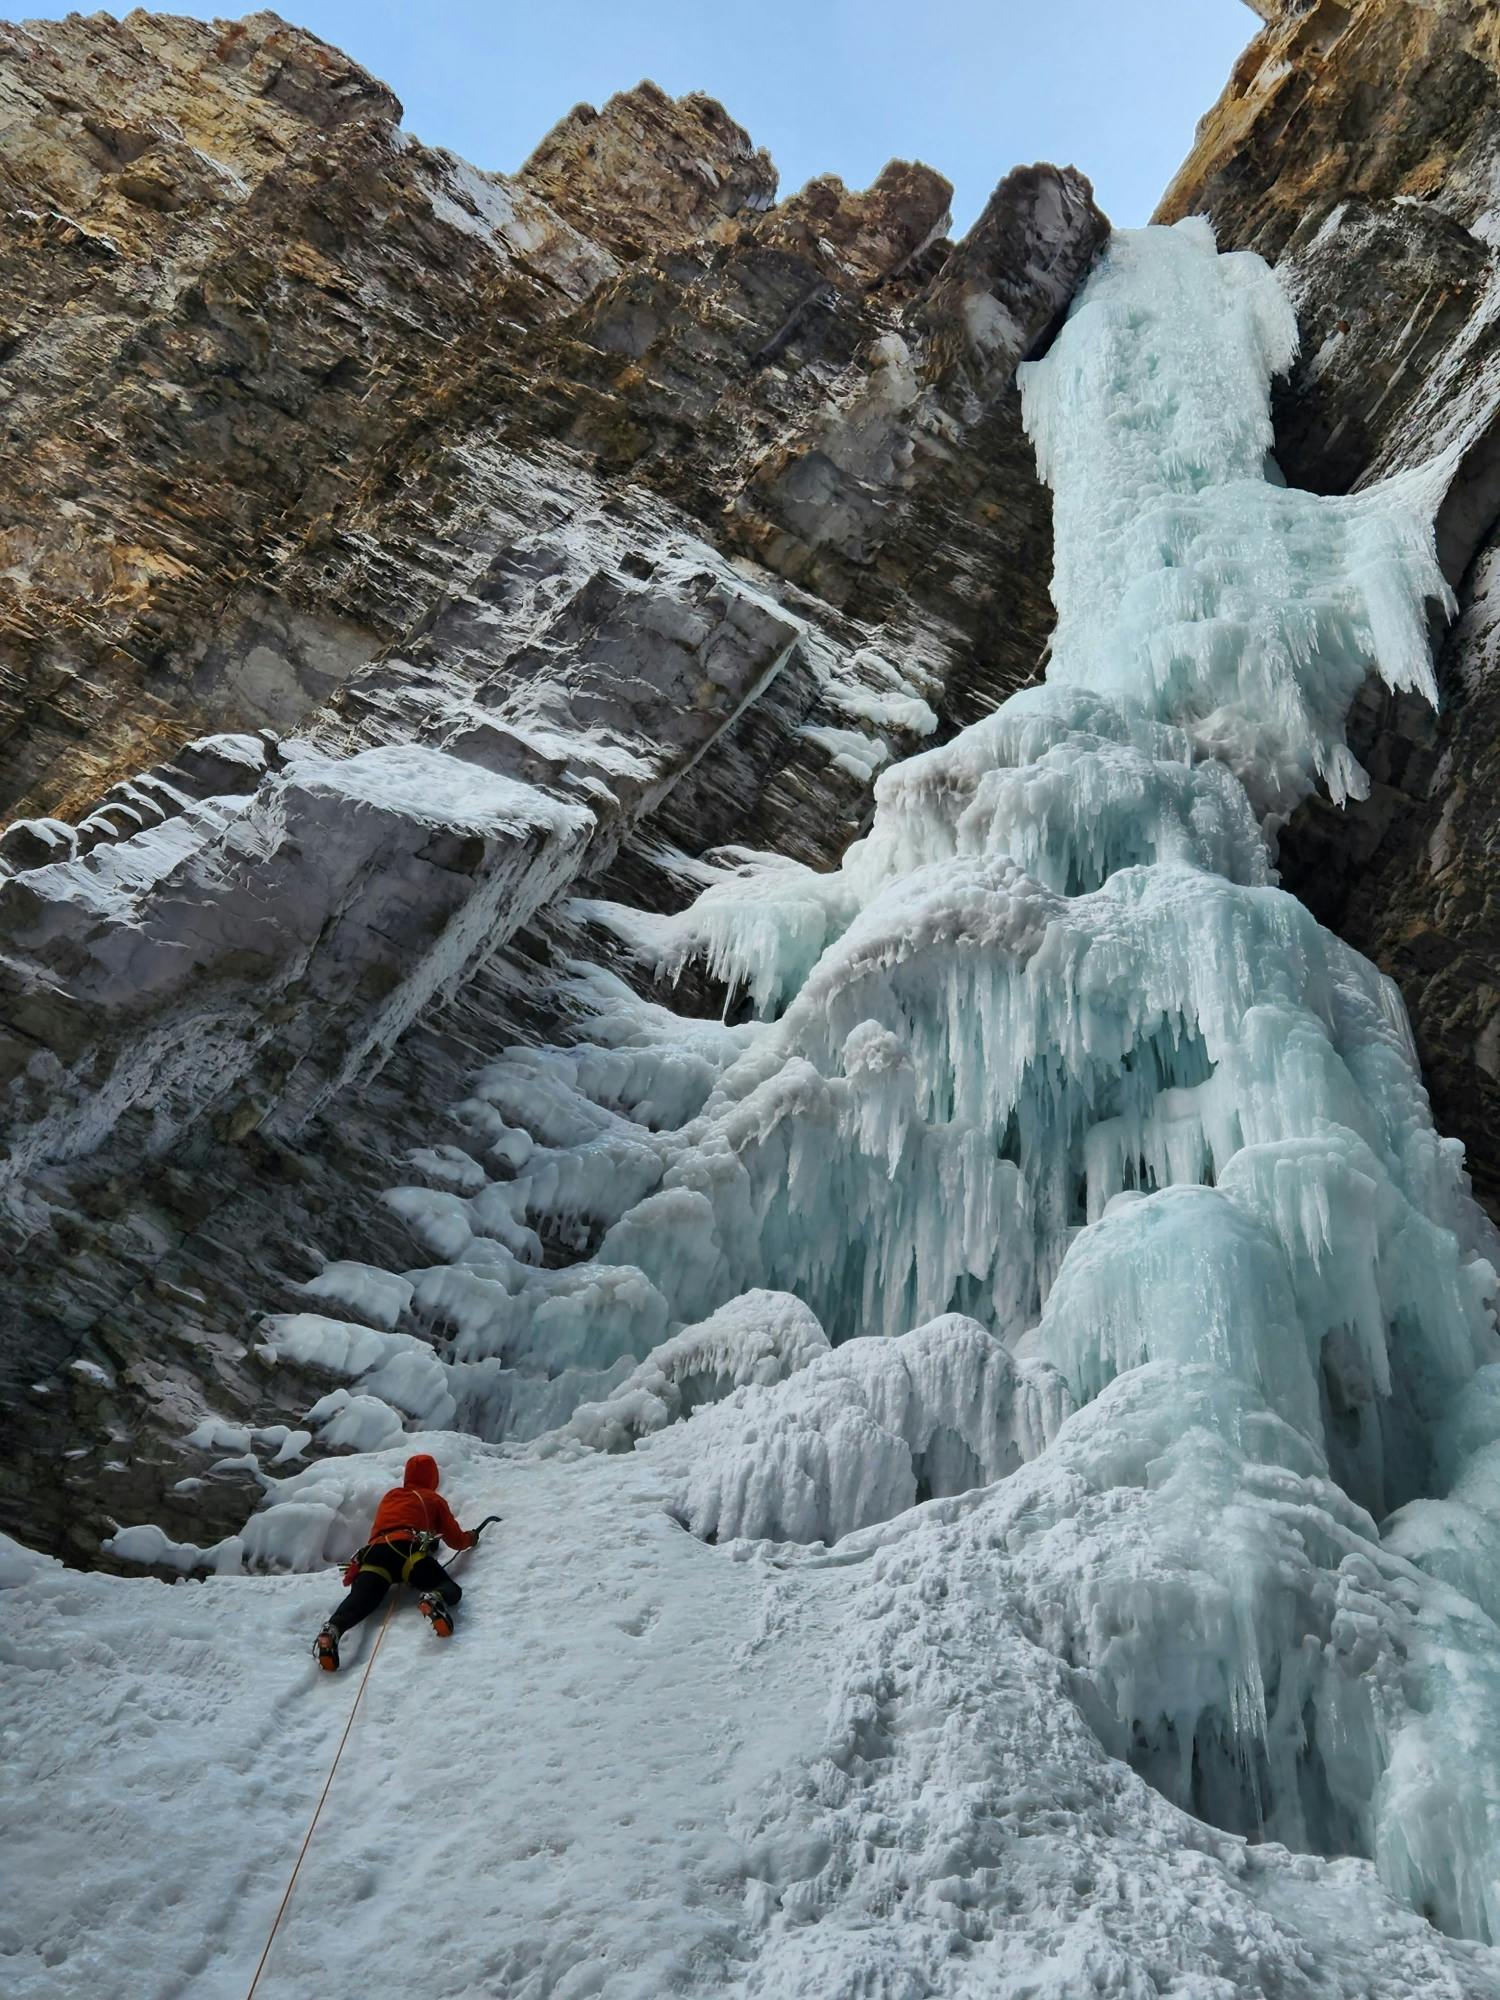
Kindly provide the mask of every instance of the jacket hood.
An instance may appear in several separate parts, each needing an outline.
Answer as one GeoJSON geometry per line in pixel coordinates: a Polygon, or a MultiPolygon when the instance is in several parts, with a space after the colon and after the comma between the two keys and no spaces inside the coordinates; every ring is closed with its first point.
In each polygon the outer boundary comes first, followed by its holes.
{"type": "Polygon", "coordinates": [[[419,1489],[436,1490],[440,1483],[439,1469],[434,1458],[427,1454],[413,1454],[407,1461],[404,1470],[403,1486],[409,1489],[419,1489]]]}

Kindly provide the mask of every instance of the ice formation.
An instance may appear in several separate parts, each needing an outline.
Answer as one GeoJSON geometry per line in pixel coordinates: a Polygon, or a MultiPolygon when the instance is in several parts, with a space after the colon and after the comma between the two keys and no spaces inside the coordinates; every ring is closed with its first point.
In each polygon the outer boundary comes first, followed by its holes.
{"type": "Polygon", "coordinates": [[[541,1449],[551,1452],[575,1443],[609,1451],[629,1450],[636,1441],[747,1385],[764,1386],[779,1382],[829,1350],[826,1335],[805,1303],[790,1294],[751,1289],[699,1324],[681,1331],[655,1349],[604,1402],[580,1405],[569,1422],[542,1441],[541,1449]]]}
{"type": "MultiPolygon", "coordinates": [[[[1056,500],[1058,622],[1046,679],[952,741],[881,772],[874,823],[833,874],[740,852],[679,917],[591,906],[637,956],[668,972],[695,956],[755,1004],[743,1028],[676,1017],[603,972],[578,970],[573,997],[587,1024],[568,1048],[516,1050],[481,1073],[452,1142],[423,1150],[391,1202],[434,1261],[401,1279],[338,1265],[311,1289],[360,1325],[299,1313],[270,1328],[269,1343],[348,1378],[352,1394],[319,1418],[377,1442],[379,1407],[568,1455],[641,1445],[699,1535],[815,1544],[882,1532],[912,1509],[942,1528],[938,1568],[1061,1660],[1088,1727],[1172,1801],[1223,1829],[1374,1861],[1388,1887],[1453,1933],[1500,1937],[1500,1352],[1492,1314],[1494,1234],[1469,1197],[1458,1146],[1435,1135],[1397,991],[1273,883],[1275,825],[1321,779],[1338,799],[1362,790],[1343,715],[1366,673],[1433,695],[1424,602],[1448,598],[1431,546],[1431,482],[1416,474],[1341,500],[1288,491],[1270,459],[1269,382],[1295,345],[1291,310],[1259,258],[1218,254],[1206,223],[1117,234],[1047,357],[1024,370],[1025,418],[1056,500]]],[[[287,1552],[265,1521],[299,1508],[298,1556],[327,1559],[361,1506],[317,1468],[281,1483],[243,1552],[287,1552]]],[[[888,1566],[917,1592],[915,1539],[888,1566]]],[[[798,1986],[822,1991],[804,1938],[798,1986]]]]}
{"type": "Polygon", "coordinates": [[[1073,1404],[1061,1377],[1045,1363],[1015,1366],[1004,1346],[974,1321],[953,1313],[898,1337],[864,1336],[816,1358],[772,1394],[741,1389],[672,1440],[679,1449],[660,1453],[662,1464],[682,1463],[674,1510],[691,1532],[713,1541],[743,1538],[833,1543],[857,1529],[890,1519],[921,1501],[972,1492],[1016,1470],[1053,1438],[1073,1404]]]}

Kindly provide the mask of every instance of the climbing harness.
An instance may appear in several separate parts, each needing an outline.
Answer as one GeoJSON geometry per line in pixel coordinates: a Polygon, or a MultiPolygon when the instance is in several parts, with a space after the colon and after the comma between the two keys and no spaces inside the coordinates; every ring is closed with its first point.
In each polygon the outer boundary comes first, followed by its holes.
{"type": "MultiPolygon", "coordinates": [[[[420,1530],[402,1527],[391,1529],[359,1550],[344,1570],[344,1582],[352,1584],[356,1576],[366,1570],[383,1578],[389,1586],[399,1581],[403,1586],[409,1582],[411,1573],[416,1564],[437,1546],[441,1538],[428,1527],[420,1530]],[[370,1560],[372,1551],[388,1547],[394,1556],[399,1547],[409,1545],[409,1551],[402,1565],[399,1579],[377,1561],[370,1560]]],[[[416,1488],[415,1496],[420,1500],[425,1521],[430,1518],[425,1493],[416,1488]]]]}
{"type": "Polygon", "coordinates": [[[345,1569],[344,1576],[345,1583],[352,1583],[354,1576],[367,1571],[381,1577],[389,1584],[408,1584],[415,1566],[433,1551],[440,1539],[436,1534],[424,1531],[398,1531],[369,1544],[357,1552],[345,1569]],[[395,1575],[378,1561],[371,1559],[372,1551],[389,1548],[391,1556],[399,1558],[401,1549],[409,1544],[409,1551],[401,1561],[399,1575],[395,1575]]]}
{"type": "MultiPolygon", "coordinates": [[[[383,1578],[388,1585],[407,1585],[417,1564],[440,1545],[441,1536],[431,1531],[394,1530],[358,1550],[343,1569],[343,1580],[350,1585],[358,1574],[368,1571],[383,1578]],[[399,1576],[371,1557],[372,1551],[388,1548],[394,1558],[409,1545],[409,1551],[401,1560],[399,1576]]],[[[455,1553],[449,1564],[440,1566],[449,1571],[452,1563],[470,1547],[475,1546],[482,1531],[502,1518],[492,1514],[473,1530],[474,1541],[455,1553]]]]}
{"type": "MultiPolygon", "coordinates": [[[[316,1806],[245,1999],[253,2000],[290,1902],[301,1869],[345,1748],[398,1599],[393,1590],[316,1806]]],[[[485,1518],[473,1532],[473,1540],[443,1567],[449,1571],[461,1556],[477,1545],[484,1528],[498,1521],[501,1517],[494,1515],[485,1518]]],[[[426,1554],[438,1537],[424,1533],[418,1538],[426,1544],[420,1552],[426,1554]]],[[[419,1557],[415,1548],[403,1569],[401,1581],[405,1583],[408,1569],[419,1557]]],[[[377,1570],[390,1582],[394,1581],[385,1570],[377,1570]]],[[[359,1561],[368,1551],[360,1550],[354,1560],[359,1561]]]]}

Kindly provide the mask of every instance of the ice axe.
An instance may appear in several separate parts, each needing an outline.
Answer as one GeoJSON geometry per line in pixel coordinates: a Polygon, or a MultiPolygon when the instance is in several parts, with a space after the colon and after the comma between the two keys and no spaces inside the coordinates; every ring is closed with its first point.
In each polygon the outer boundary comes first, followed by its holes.
{"type": "Polygon", "coordinates": [[[443,1568],[450,1573],[453,1565],[459,1557],[478,1545],[479,1540],[485,1528],[492,1524],[497,1523],[503,1518],[498,1515],[491,1515],[483,1520],[473,1532],[473,1540],[463,1549],[458,1551],[443,1568]]]}

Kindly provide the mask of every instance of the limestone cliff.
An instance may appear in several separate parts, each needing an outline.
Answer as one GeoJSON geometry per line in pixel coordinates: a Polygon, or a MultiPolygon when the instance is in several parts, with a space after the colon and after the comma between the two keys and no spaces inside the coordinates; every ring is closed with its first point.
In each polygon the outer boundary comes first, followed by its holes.
{"type": "Polygon", "coordinates": [[[895,161],[862,193],[825,176],[778,205],[772,165],[716,103],[647,85],[568,115],[516,177],[486,175],[408,138],[389,90],[275,15],[211,25],[140,13],[0,29],[0,186],[20,225],[4,246],[0,380],[11,447],[0,475],[0,807],[0,1060],[8,1226],[1,1517],[86,1560],[111,1518],[233,1522],[254,1457],[220,1464],[221,1427],[295,1422],[316,1386],[260,1360],[254,1327],[321,1265],[395,1226],[372,1203],[410,1142],[409,1107],[459,1101],[474,1054],[560,1024],[559,953],[598,948],[561,914],[564,891],[614,889],[661,908],[686,898],[696,856],[729,840],[829,863],[863,824],[872,776],[891,755],[980,712],[1034,671],[1048,625],[1049,512],[1019,428],[1014,366],[1046,343],[1107,229],[1080,175],[1043,166],[1012,173],[962,244],[946,240],[948,184],[930,167],[895,161]]]}
{"type": "Polygon", "coordinates": [[[1275,262],[1299,309],[1303,353],[1277,405],[1278,457],[1293,484],[1344,492],[1394,470],[1433,461],[1447,490],[1439,518],[1440,552],[1462,607],[1438,654],[1443,713],[1370,696],[1355,745],[1376,780],[1369,801],[1342,814],[1311,806],[1284,835],[1283,876],[1317,913],[1400,981],[1413,1022],[1439,1127],[1463,1138],[1478,1188],[1493,1208],[1500,1195],[1500,920],[1495,858],[1500,669],[1495,610],[1500,502],[1500,209],[1500,12],[1483,0],[1324,0],[1281,9],[1246,51],[1162,205],[1162,219],[1206,211],[1225,246],[1251,247],[1275,262]]]}
{"type": "MultiPolygon", "coordinates": [[[[1015,364],[1044,348],[1108,229],[1079,173],[1042,165],[1009,173],[963,242],[946,238],[949,187],[930,166],[893,161],[864,192],[823,176],[779,202],[772,163],[716,103],[640,87],[568,114],[516,176],[486,175],[405,135],[392,94],[335,51],[268,13],[214,26],[142,13],[0,29],[0,187],[14,225],[0,246],[0,810],[0,1092],[6,1300],[0,1338],[0,1524],[85,1562],[112,1521],[150,1519],[202,1542],[231,1527],[325,1383],[262,1348],[260,1315],[297,1306],[326,1259],[401,1260],[380,1194],[403,1176],[445,1187],[485,1151],[466,1079],[505,1043],[565,1033],[573,960],[612,956],[589,899],[680,907],[713,849],[740,844],[828,866],[862,827],[880,766],[983,712],[1035,672],[1049,633],[1050,510],[1018,422],[1015,364]],[[446,1150],[428,1143],[442,1105],[453,1106],[446,1150]]],[[[1500,727],[1500,400],[1495,271],[1500,29],[1481,0],[1289,0],[1266,17],[1163,204],[1276,261],[1300,312],[1303,356],[1277,403],[1278,455],[1294,483],[1333,492],[1430,460],[1442,470],[1441,551],[1462,612],[1442,642],[1443,716],[1368,695],[1356,745],[1376,780],[1364,806],[1304,809],[1282,836],[1284,878],[1403,984],[1443,1128],[1464,1139],[1482,1193],[1500,1199],[1500,957],[1492,805],[1500,727]]],[[[720,1006],[703,981],[676,1003],[720,1006]]]]}

